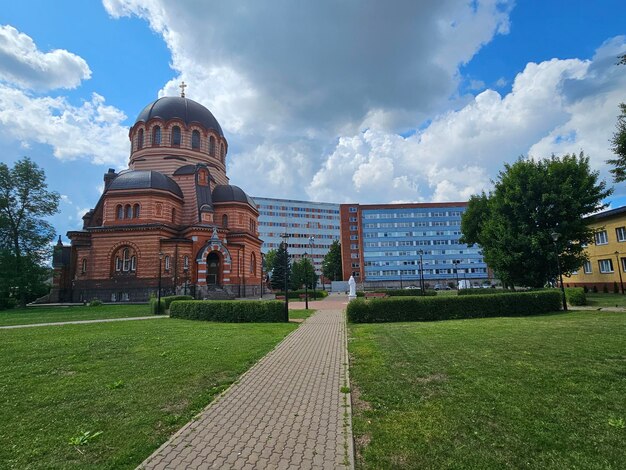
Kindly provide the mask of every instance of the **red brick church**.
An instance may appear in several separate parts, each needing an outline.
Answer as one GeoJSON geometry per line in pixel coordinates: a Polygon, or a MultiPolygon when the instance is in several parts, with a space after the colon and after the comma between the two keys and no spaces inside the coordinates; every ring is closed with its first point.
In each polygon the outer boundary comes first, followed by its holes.
{"type": "Polygon", "coordinates": [[[230,184],[226,172],[228,143],[218,122],[210,111],[200,104],[185,97],[184,92],[178,97],[163,97],[147,105],[139,114],[129,133],[131,145],[129,168],[118,173],[111,169],[104,175],[105,190],[94,208],[84,215],[82,230],[68,232],[71,247],[57,247],[53,261],[55,272],[53,293],[50,300],[87,301],[96,298],[106,301],[143,301],[156,292],[160,276],[163,295],[171,293],[191,293],[199,297],[251,296],[258,295],[261,281],[261,241],[258,236],[257,226],[259,213],[252,199],[240,188],[230,184]]]}

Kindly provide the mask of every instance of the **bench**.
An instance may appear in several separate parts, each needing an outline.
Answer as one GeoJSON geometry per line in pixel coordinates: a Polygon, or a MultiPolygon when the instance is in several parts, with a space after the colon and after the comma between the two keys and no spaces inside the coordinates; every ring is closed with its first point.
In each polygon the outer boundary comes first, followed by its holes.
{"type": "Polygon", "coordinates": [[[389,296],[385,293],[379,292],[366,292],[365,295],[365,299],[376,298],[385,298],[389,296]]]}
{"type": "Polygon", "coordinates": [[[285,300],[285,296],[283,295],[276,295],[275,298],[275,300],[285,300]]]}

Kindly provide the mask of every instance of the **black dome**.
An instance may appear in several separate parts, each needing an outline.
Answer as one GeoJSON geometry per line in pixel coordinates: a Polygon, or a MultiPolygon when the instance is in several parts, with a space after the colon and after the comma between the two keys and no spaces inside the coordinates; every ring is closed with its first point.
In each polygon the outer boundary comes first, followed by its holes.
{"type": "Polygon", "coordinates": [[[212,193],[212,199],[214,203],[225,202],[239,202],[246,203],[256,209],[256,206],[254,202],[242,189],[237,186],[231,185],[216,185],[212,193]]]}
{"type": "Polygon", "coordinates": [[[140,122],[146,122],[153,118],[160,118],[166,121],[175,118],[182,119],[186,125],[193,123],[198,123],[207,129],[212,129],[218,132],[220,136],[224,136],[222,130],[218,122],[211,112],[204,106],[192,100],[182,97],[162,97],[147,105],[140,113],[137,118],[135,123],[140,122]]]}
{"type": "Polygon", "coordinates": [[[184,194],[176,182],[167,176],[156,171],[148,170],[128,170],[120,173],[110,184],[107,190],[120,190],[143,189],[156,189],[168,191],[182,198],[184,194]]]}

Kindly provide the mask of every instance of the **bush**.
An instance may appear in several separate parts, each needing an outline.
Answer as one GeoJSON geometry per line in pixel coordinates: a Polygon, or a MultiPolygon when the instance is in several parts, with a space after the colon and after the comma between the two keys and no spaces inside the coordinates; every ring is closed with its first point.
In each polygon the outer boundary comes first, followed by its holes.
{"type": "MultiPolygon", "coordinates": [[[[516,291],[505,289],[494,289],[488,288],[490,289],[476,288],[472,288],[468,289],[463,289],[459,290],[458,295],[495,295],[516,293],[516,291]]],[[[525,290],[520,292],[526,292],[525,290]]]]}
{"type": "MultiPolygon", "coordinates": [[[[315,290],[315,297],[312,290],[308,290],[309,299],[315,298],[316,299],[322,299],[328,296],[328,292],[324,290],[315,290]]],[[[289,299],[299,299],[301,295],[305,295],[305,290],[302,289],[298,290],[289,290],[289,299]]],[[[276,292],[275,295],[280,296],[284,296],[284,291],[276,292]]]]}
{"type": "Polygon", "coordinates": [[[585,286],[587,285],[583,286],[584,292],[585,294],[589,292],[589,290],[587,286],[585,286]]]}
{"type": "Polygon", "coordinates": [[[0,310],[11,309],[15,308],[17,304],[16,299],[11,297],[4,297],[0,296],[0,310]]]}
{"type": "Polygon", "coordinates": [[[568,303],[573,306],[578,306],[587,305],[586,297],[585,292],[583,288],[578,287],[576,288],[565,288],[566,298],[568,303]]]}
{"type": "MultiPolygon", "coordinates": [[[[422,296],[421,290],[415,289],[384,289],[380,290],[376,290],[372,292],[378,292],[387,294],[390,297],[413,297],[422,296]]],[[[433,290],[425,290],[424,295],[427,296],[433,296],[437,295],[437,291],[433,290]]]]}
{"type": "Polygon", "coordinates": [[[222,322],[230,322],[234,323],[245,322],[284,322],[284,303],[280,301],[202,301],[176,300],[170,306],[170,316],[173,318],[222,322]]]}
{"type": "Polygon", "coordinates": [[[171,295],[173,296],[169,296],[161,297],[161,301],[165,304],[165,309],[169,309],[172,302],[178,300],[194,300],[194,297],[190,295],[171,295]]]}
{"type": "Polygon", "coordinates": [[[99,307],[103,305],[103,302],[100,300],[96,298],[95,298],[91,300],[89,304],[90,307],[99,307]]]}
{"type": "Polygon", "coordinates": [[[373,299],[367,302],[358,299],[349,303],[347,309],[348,321],[355,323],[393,322],[398,321],[431,321],[453,319],[478,318],[504,316],[523,316],[536,315],[556,311],[561,308],[561,293],[556,290],[547,290],[519,293],[510,293],[506,295],[487,295],[436,297],[422,297],[379,299],[373,299]]]}
{"type": "Polygon", "coordinates": [[[619,293],[619,288],[618,283],[614,281],[613,287],[613,291],[616,295],[617,294],[619,293]]]}

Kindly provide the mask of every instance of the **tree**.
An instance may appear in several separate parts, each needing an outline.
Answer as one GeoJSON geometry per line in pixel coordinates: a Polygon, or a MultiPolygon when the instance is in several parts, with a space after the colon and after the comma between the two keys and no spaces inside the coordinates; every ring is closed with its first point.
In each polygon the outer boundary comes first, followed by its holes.
{"type": "Polygon", "coordinates": [[[317,276],[312,263],[309,258],[303,258],[293,263],[291,269],[291,288],[294,290],[300,289],[305,283],[309,289],[313,289],[314,282],[317,285],[317,276]]]}
{"type": "Polygon", "coordinates": [[[601,201],[612,192],[603,181],[598,183],[598,172],[591,171],[588,158],[582,153],[578,156],[569,155],[536,161],[520,159],[512,165],[506,164],[504,170],[499,173],[493,193],[471,196],[467,209],[462,218],[462,242],[481,245],[485,261],[496,273],[506,285],[521,285],[539,288],[556,276],[557,252],[562,272],[566,275],[579,268],[586,259],[584,246],[593,242],[594,231],[585,224],[583,216],[606,207],[601,201]],[[551,232],[559,233],[558,241],[554,244],[551,232]]]}
{"type": "MultiPolygon", "coordinates": [[[[44,172],[30,158],[25,157],[15,163],[14,167],[10,169],[6,164],[0,162],[0,248],[4,253],[4,261],[0,276],[10,276],[11,295],[16,295],[22,305],[41,293],[41,287],[47,272],[45,264],[50,253],[50,243],[54,237],[54,228],[41,217],[52,215],[58,211],[59,193],[47,191],[44,172]]],[[[10,294],[5,291],[0,296],[10,294]]],[[[0,283],[7,286],[6,280],[0,283]]]]}
{"type": "Polygon", "coordinates": [[[282,242],[276,251],[271,280],[271,285],[273,289],[284,290],[285,284],[285,275],[288,278],[290,271],[290,267],[289,256],[284,242],[282,242]]]}
{"type": "Polygon", "coordinates": [[[343,276],[341,250],[341,246],[338,240],[335,240],[331,245],[328,253],[326,254],[322,263],[322,272],[323,276],[332,281],[342,280],[343,276]]]}
{"type": "MultiPolygon", "coordinates": [[[[621,182],[626,180],[626,103],[620,103],[619,107],[621,112],[617,119],[616,131],[610,141],[612,145],[611,150],[617,155],[617,159],[608,159],[607,162],[615,167],[610,170],[613,175],[615,182],[621,182]]],[[[626,65],[626,54],[618,57],[618,65],[626,65]]]]}
{"type": "Polygon", "coordinates": [[[264,271],[268,273],[269,273],[274,269],[276,258],[277,250],[275,249],[271,249],[263,256],[264,264],[264,271]]]}

